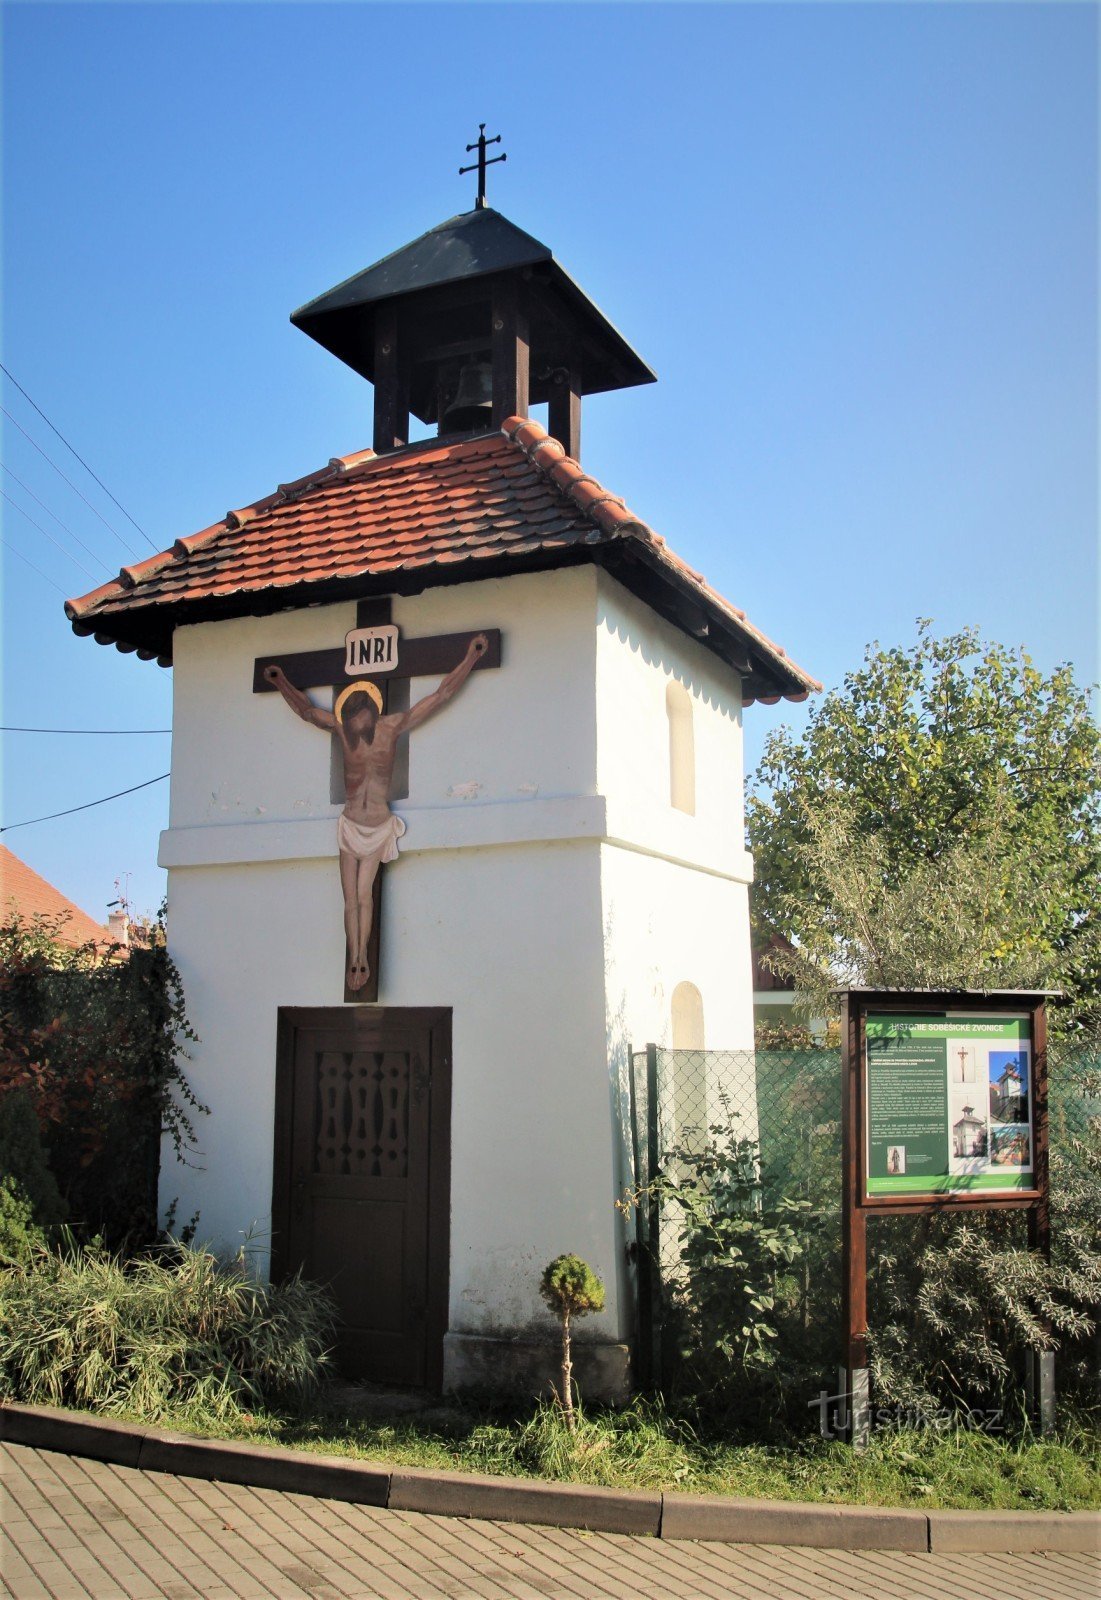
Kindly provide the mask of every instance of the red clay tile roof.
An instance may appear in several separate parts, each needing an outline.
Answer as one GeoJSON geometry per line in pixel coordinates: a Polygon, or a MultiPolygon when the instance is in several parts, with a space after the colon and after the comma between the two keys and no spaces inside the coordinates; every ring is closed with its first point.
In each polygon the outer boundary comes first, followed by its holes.
{"type": "Polygon", "coordinates": [[[110,942],[111,936],[108,928],[97,923],[6,847],[0,844],[0,916],[6,919],[13,907],[23,921],[31,921],[36,917],[52,919],[63,916],[67,919],[56,936],[61,943],[77,946],[93,941],[101,945],[110,942]]]}
{"type": "Polygon", "coordinates": [[[773,933],[762,940],[755,936],[752,947],[753,988],[755,992],[789,992],[795,989],[794,980],[786,974],[778,974],[765,965],[766,958],[777,953],[795,955],[795,947],[781,935],[773,933]]]}
{"type": "Polygon", "coordinates": [[[663,540],[565,452],[537,423],[514,416],[493,434],[418,445],[380,456],[369,450],[338,459],[144,561],[122,569],[118,578],[65,606],[75,631],[170,663],[172,627],[180,623],[281,609],[313,599],[415,590],[429,583],[466,581],[583,560],[600,560],[620,579],[737,665],[749,699],[803,698],[819,685],[669,549],[663,540]]]}

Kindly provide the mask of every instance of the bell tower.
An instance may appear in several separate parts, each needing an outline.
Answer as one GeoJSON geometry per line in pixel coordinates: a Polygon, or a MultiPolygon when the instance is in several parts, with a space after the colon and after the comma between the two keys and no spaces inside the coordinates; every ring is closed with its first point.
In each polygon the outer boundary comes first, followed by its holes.
{"type": "Polygon", "coordinates": [[[477,141],[479,190],[475,209],[452,218],[296,310],[290,321],[374,385],[373,449],[380,455],[408,444],[410,416],[437,427],[441,436],[473,434],[499,428],[508,416],[527,415],[534,404],[548,405],[548,431],[575,460],[580,456],[581,403],[584,396],[656,381],[654,373],[554,258],[550,249],[485,203],[485,168],[505,155],[486,160],[484,124],[477,141]]]}

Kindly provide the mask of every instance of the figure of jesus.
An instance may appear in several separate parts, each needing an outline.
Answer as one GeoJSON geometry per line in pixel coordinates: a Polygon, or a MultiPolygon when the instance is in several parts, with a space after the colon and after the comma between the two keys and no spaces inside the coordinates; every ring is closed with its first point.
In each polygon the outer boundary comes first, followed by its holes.
{"type": "Polygon", "coordinates": [[[398,737],[419,726],[453,698],[489,645],[485,634],[479,634],[470,642],[463,660],[443,678],[438,688],[405,712],[383,716],[381,691],[367,679],[348,685],[336,699],[332,712],[313,705],[305,693],[292,685],[278,665],[267,666],[263,674],[301,719],[327,732],[338,734],[342,748],[346,801],[338,823],[339,866],[344,902],[348,990],[357,991],[366,985],[369,975],[367,948],[372,925],[374,880],[381,864],[397,859],[399,838],[405,831],[404,822],[390,810],[389,797],[398,737]]]}

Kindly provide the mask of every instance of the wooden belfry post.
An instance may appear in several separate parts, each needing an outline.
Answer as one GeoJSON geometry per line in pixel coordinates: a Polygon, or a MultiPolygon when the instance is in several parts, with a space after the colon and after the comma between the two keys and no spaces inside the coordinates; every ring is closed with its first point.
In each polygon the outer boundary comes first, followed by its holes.
{"type": "Polygon", "coordinates": [[[375,323],[375,357],[373,449],[380,454],[406,445],[409,440],[410,394],[410,376],[408,356],[400,336],[398,307],[392,302],[380,306],[375,323]]]}
{"type": "MultiPolygon", "coordinates": [[[[473,642],[477,650],[485,640],[485,649],[470,670],[499,667],[501,659],[500,630],[488,629],[474,632],[400,640],[397,664],[386,673],[350,673],[346,671],[347,656],[344,646],[316,651],[259,657],[254,660],[253,693],[276,693],[276,687],[266,676],[268,668],[279,668],[293,689],[305,692],[312,688],[331,687],[345,690],[358,684],[371,683],[381,695],[383,717],[393,711],[391,685],[417,677],[443,677],[462,662],[473,642]]],[[[367,955],[370,973],[367,983],[354,991],[345,985],[344,1000],[351,1003],[374,1002],[378,997],[383,872],[381,864],[372,881],[373,909],[367,955]]],[[[390,627],[392,602],[387,597],[357,603],[356,629],[390,627]]],[[[299,700],[300,714],[319,715],[299,700]]]]}
{"type": "Polygon", "coordinates": [[[522,305],[517,281],[511,277],[502,279],[494,286],[491,319],[492,389],[492,426],[499,427],[512,415],[526,416],[529,408],[530,378],[530,359],[527,315],[522,305]]]}
{"type": "MultiPolygon", "coordinates": [[[[530,404],[530,354],[528,317],[518,282],[512,277],[501,277],[492,288],[490,347],[492,374],[491,426],[500,427],[510,416],[527,416],[530,404]]],[[[381,455],[408,444],[410,432],[410,376],[409,333],[394,301],[380,306],[375,319],[373,449],[381,455]]],[[[570,370],[557,385],[549,403],[553,412],[551,432],[576,454],[580,446],[580,378],[570,370]]]]}

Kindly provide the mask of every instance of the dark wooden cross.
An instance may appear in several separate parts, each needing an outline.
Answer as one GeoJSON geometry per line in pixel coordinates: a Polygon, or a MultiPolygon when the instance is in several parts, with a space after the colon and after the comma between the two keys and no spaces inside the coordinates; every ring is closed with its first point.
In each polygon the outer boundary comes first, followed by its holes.
{"type": "MultiPolygon", "coordinates": [[[[400,640],[397,664],[386,672],[347,671],[347,646],[291,654],[262,656],[254,660],[253,693],[273,693],[278,691],[263,675],[267,666],[279,666],[292,686],[303,691],[324,687],[344,689],[353,683],[372,682],[383,695],[383,714],[408,709],[410,678],[444,676],[461,662],[477,632],[485,633],[489,648],[474,663],[473,671],[500,667],[501,641],[500,630],[486,629],[469,632],[400,640]]],[[[380,867],[374,879],[374,908],[368,952],[370,976],[367,986],[353,993],[345,987],[344,999],[349,1002],[377,1001],[383,871],[380,867]]],[[[359,601],[356,616],[356,630],[385,628],[391,625],[391,601],[387,598],[359,601]]],[[[360,655],[360,662],[370,658],[360,655]]]]}
{"type": "Polygon", "coordinates": [[[478,162],[459,168],[459,175],[478,169],[478,191],[476,207],[480,209],[486,208],[486,169],[488,165],[506,161],[507,157],[506,152],[487,160],[486,151],[488,145],[501,143],[501,135],[487,140],[484,132],[485,124],[481,122],[478,140],[466,146],[467,153],[478,149],[478,162]]]}

